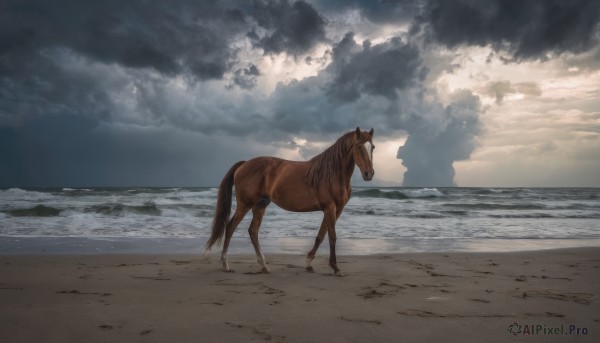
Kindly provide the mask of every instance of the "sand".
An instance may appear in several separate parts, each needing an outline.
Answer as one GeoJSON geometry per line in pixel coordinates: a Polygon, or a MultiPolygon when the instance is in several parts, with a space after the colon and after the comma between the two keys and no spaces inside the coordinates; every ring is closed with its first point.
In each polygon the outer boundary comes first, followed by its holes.
{"type": "Polygon", "coordinates": [[[347,276],[335,278],[327,266],[327,256],[318,256],[314,263],[315,273],[305,272],[303,255],[267,256],[272,274],[259,274],[255,256],[234,254],[228,259],[235,273],[221,272],[218,256],[180,255],[52,255],[0,256],[0,342],[322,342],[455,342],[476,341],[495,342],[600,341],[600,247],[513,253],[427,253],[338,257],[339,265],[347,276]]]}

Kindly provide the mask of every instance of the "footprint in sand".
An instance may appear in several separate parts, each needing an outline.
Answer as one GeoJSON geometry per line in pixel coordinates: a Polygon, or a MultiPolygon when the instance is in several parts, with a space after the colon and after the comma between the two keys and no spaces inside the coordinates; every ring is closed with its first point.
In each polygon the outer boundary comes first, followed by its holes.
{"type": "Polygon", "coordinates": [[[147,335],[154,331],[152,328],[148,328],[150,329],[146,329],[140,332],[140,335],[147,335]]]}
{"type": "Polygon", "coordinates": [[[406,288],[404,286],[392,284],[385,282],[381,282],[378,286],[374,287],[369,287],[369,286],[361,288],[356,294],[356,295],[361,297],[366,300],[366,299],[381,298],[379,297],[390,296],[394,295],[401,290],[406,288]]]}
{"type": "Polygon", "coordinates": [[[456,314],[452,313],[448,314],[439,314],[434,312],[423,310],[413,309],[409,309],[411,310],[399,311],[398,310],[397,314],[407,316],[412,316],[428,318],[430,317],[435,318],[500,318],[515,317],[515,315],[509,314],[456,314]]]}
{"type": "Polygon", "coordinates": [[[379,320],[373,319],[364,319],[354,318],[350,318],[342,315],[337,318],[340,318],[342,320],[350,322],[374,324],[379,325],[383,323],[379,320]]]}
{"type": "Polygon", "coordinates": [[[486,303],[490,303],[490,301],[485,299],[473,298],[471,299],[469,299],[469,300],[477,302],[486,303]]]}
{"type": "MultiPolygon", "coordinates": [[[[265,324],[261,324],[257,326],[247,325],[237,323],[225,322],[225,325],[229,327],[238,329],[249,330],[251,334],[255,335],[259,339],[263,341],[276,342],[285,342],[287,336],[278,335],[274,335],[267,332],[271,325],[265,324]]],[[[254,340],[253,338],[249,340],[254,340]]]]}
{"type": "Polygon", "coordinates": [[[520,292],[513,296],[525,299],[532,297],[543,297],[555,300],[566,301],[572,301],[580,304],[587,305],[591,305],[591,299],[594,298],[594,295],[589,293],[572,293],[560,291],[552,290],[529,290],[525,292],[520,292]]]}

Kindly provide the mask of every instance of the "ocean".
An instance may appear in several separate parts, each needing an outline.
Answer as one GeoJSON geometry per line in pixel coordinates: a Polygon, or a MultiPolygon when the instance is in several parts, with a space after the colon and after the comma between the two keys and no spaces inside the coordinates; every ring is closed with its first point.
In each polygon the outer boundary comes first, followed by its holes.
{"type": "MultiPolygon", "coordinates": [[[[503,251],[579,246],[600,246],[600,188],[354,188],[352,196],[336,226],[341,253],[358,254],[415,251],[465,251],[480,250],[503,251]]],[[[44,251],[75,252],[126,252],[179,251],[200,252],[208,237],[217,194],[217,188],[52,188],[30,189],[0,189],[0,253],[24,253],[44,251]]],[[[272,204],[268,207],[259,235],[266,252],[302,253],[311,246],[322,219],[322,212],[304,213],[287,212],[272,204]]],[[[247,231],[251,218],[250,212],[236,231],[232,245],[234,252],[253,253],[247,231]]],[[[328,245],[324,243],[319,252],[327,253],[328,245]]]]}

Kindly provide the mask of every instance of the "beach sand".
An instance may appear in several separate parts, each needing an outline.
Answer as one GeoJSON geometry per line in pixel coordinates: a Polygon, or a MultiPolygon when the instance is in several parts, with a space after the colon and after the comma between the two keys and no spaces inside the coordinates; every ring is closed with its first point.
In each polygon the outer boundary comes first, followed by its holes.
{"type": "Polygon", "coordinates": [[[222,273],[218,256],[182,255],[54,255],[0,256],[0,342],[246,342],[250,341],[289,342],[407,342],[415,341],[450,342],[480,341],[493,342],[600,341],[600,247],[510,253],[425,253],[361,256],[338,256],[338,262],[346,277],[336,277],[331,274],[326,255],[319,255],[314,263],[315,274],[304,271],[304,255],[283,255],[267,256],[272,274],[260,274],[254,255],[230,255],[229,261],[234,273],[222,273]],[[541,330],[530,335],[514,335],[508,330],[512,323],[523,332],[533,325],[541,330]],[[579,335],[551,334],[543,330],[571,330],[571,324],[580,329],[579,335]]]}

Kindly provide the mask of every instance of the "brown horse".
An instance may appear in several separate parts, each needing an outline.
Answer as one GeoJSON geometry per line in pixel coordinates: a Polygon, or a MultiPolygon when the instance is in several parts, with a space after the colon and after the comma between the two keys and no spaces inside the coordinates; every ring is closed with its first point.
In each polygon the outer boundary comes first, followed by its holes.
{"type": "Polygon", "coordinates": [[[212,234],[206,245],[207,252],[216,243],[220,243],[225,235],[221,259],[224,271],[230,271],[227,261],[227,252],[231,237],[239,224],[248,211],[252,209],[253,217],[248,231],[263,273],[269,273],[258,239],[258,232],[267,206],[272,202],[285,210],[298,212],[323,211],[324,217],[313,247],[307,256],[307,271],[313,272],[311,264],[317,250],[325,235],[329,234],[330,254],[329,265],[333,268],[335,275],[343,275],[337,266],[335,249],[336,239],[335,225],[351,195],[350,181],[356,164],[360,169],[362,178],[366,181],[371,180],[374,174],[372,159],[374,146],[372,141],[374,130],[362,131],[358,128],[354,131],[348,132],[341,137],[330,147],[320,154],[308,161],[290,161],[272,157],[259,157],[246,161],[241,161],[234,164],[226,174],[220,185],[217,198],[217,204],[212,224],[212,234]],[[228,220],[231,211],[232,189],[235,184],[237,206],[232,218],[228,220]]]}

